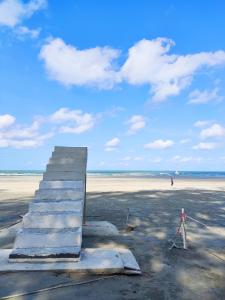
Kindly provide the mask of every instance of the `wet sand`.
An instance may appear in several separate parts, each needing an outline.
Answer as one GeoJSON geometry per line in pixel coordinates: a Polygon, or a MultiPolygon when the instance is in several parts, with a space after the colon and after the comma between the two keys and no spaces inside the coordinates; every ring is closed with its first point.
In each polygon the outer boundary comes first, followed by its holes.
{"type": "MultiPolygon", "coordinates": [[[[118,299],[168,299],[209,299],[225,299],[225,180],[216,179],[210,180],[176,179],[172,188],[169,179],[123,178],[114,178],[88,177],[87,186],[87,220],[107,220],[116,225],[120,231],[120,235],[116,237],[91,237],[83,239],[83,247],[127,247],[133,252],[143,272],[143,276],[131,276],[117,275],[104,280],[71,287],[63,288],[16,299],[118,299]],[[188,246],[189,250],[169,249],[169,240],[173,238],[179,219],[179,211],[183,206],[189,215],[206,224],[207,228],[196,223],[187,221],[188,246]],[[128,207],[130,212],[128,223],[135,229],[128,232],[126,222],[128,207]]],[[[19,217],[26,213],[34,192],[38,187],[40,176],[6,176],[0,178],[0,228],[11,224],[22,219],[19,217]]],[[[0,273],[0,297],[43,288],[60,283],[74,283],[102,277],[98,276],[77,275],[71,273],[47,272],[17,272],[15,273],[0,273]]],[[[13,247],[13,237],[0,239],[0,248],[9,248],[13,247]]]]}

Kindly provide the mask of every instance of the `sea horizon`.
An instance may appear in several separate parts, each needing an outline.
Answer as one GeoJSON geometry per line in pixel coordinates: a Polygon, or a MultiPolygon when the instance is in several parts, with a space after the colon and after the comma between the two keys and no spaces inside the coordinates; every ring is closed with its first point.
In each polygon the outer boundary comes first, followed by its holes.
{"type": "MultiPolygon", "coordinates": [[[[178,178],[206,178],[204,179],[211,178],[225,178],[225,171],[204,171],[198,170],[200,171],[166,170],[87,170],[87,175],[93,177],[131,177],[154,178],[162,178],[171,176],[178,178]]],[[[35,176],[42,175],[46,170],[0,170],[0,177],[9,176],[35,176]]]]}

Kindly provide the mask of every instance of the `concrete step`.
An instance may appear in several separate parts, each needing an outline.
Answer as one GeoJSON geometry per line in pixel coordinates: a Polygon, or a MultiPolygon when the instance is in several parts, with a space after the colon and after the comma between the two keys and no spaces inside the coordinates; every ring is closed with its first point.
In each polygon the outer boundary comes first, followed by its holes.
{"type": "Polygon", "coordinates": [[[75,229],[63,229],[59,230],[51,229],[23,229],[18,232],[15,242],[14,247],[19,248],[50,247],[66,247],[81,246],[81,241],[82,231],[80,227],[75,229]]]}
{"type": "Polygon", "coordinates": [[[23,222],[22,224],[24,228],[73,228],[82,226],[82,214],[78,213],[70,212],[44,212],[46,213],[38,212],[28,212],[23,218],[23,222]]]}
{"type": "Polygon", "coordinates": [[[49,200],[82,200],[84,197],[84,192],[82,191],[78,191],[71,189],[46,189],[42,190],[38,190],[35,192],[35,196],[34,199],[37,200],[39,199],[40,200],[44,199],[49,200]]]}
{"type": "Polygon", "coordinates": [[[85,183],[87,159],[87,147],[55,147],[52,157],[43,176],[43,180],[40,184],[40,189],[35,193],[35,197],[29,208],[29,212],[23,217],[22,229],[19,233],[15,242],[15,246],[9,257],[11,262],[25,261],[26,262],[41,262],[78,261],[80,256],[82,236],[83,206],[85,194],[85,183]]]}
{"type": "Polygon", "coordinates": [[[67,150],[56,150],[52,152],[52,155],[61,155],[74,157],[75,156],[79,156],[81,159],[82,157],[85,158],[87,157],[87,152],[83,150],[84,149],[74,151],[66,149],[67,150]]]}
{"type": "Polygon", "coordinates": [[[56,163],[52,164],[48,164],[46,168],[46,172],[63,171],[72,171],[76,172],[76,171],[84,173],[86,172],[86,165],[82,162],[78,161],[80,162],[76,162],[68,164],[60,164],[56,163]]]}
{"type": "Polygon", "coordinates": [[[86,166],[87,161],[86,158],[82,158],[82,159],[79,157],[75,158],[77,157],[66,156],[66,157],[63,155],[53,155],[49,160],[49,164],[74,164],[78,162],[78,160],[81,164],[82,163],[86,166]]]}
{"type": "Polygon", "coordinates": [[[52,153],[52,157],[65,157],[78,158],[86,160],[87,158],[87,154],[85,152],[81,151],[76,151],[78,152],[74,151],[75,152],[69,151],[55,151],[53,152],[52,153]]]}
{"type": "Polygon", "coordinates": [[[80,191],[83,191],[84,187],[84,185],[83,181],[41,181],[39,185],[39,188],[40,190],[45,189],[72,189],[80,191]]]}
{"type": "Polygon", "coordinates": [[[63,180],[68,181],[85,180],[86,172],[76,172],[64,171],[61,171],[57,172],[47,172],[43,174],[43,180],[49,181],[53,181],[55,180],[59,181],[60,180],[65,181],[63,180]]]}
{"type": "Polygon", "coordinates": [[[81,248],[79,247],[73,246],[75,247],[55,247],[49,248],[45,247],[35,248],[16,248],[11,252],[9,256],[9,260],[12,262],[22,261],[33,262],[39,262],[37,261],[46,262],[68,261],[78,261],[79,259],[81,248]]]}
{"type": "Polygon", "coordinates": [[[71,201],[63,201],[65,200],[59,201],[50,201],[44,200],[46,201],[38,202],[31,202],[29,206],[29,212],[57,212],[69,211],[73,212],[82,213],[83,207],[83,201],[77,201],[79,200],[74,201],[70,200],[71,201]]]}
{"type": "Polygon", "coordinates": [[[55,146],[54,148],[54,152],[77,152],[75,153],[79,152],[87,154],[87,147],[73,147],[59,146],[55,146]]]}
{"type": "Polygon", "coordinates": [[[85,153],[73,152],[75,153],[69,152],[53,152],[51,157],[49,158],[55,160],[60,159],[64,159],[62,158],[69,159],[69,158],[71,159],[75,162],[80,162],[78,161],[85,163],[87,162],[87,155],[85,153]]]}

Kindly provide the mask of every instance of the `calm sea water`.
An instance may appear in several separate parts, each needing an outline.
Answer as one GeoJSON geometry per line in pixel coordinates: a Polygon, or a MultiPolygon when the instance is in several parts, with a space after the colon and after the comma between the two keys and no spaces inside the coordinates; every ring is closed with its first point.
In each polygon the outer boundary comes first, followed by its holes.
{"type": "MultiPolygon", "coordinates": [[[[174,176],[172,177],[195,178],[224,178],[225,180],[225,172],[213,171],[171,171],[167,170],[163,171],[135,171],[108,170],[104,171],[100,170],[92,170],[94,171],[89,171],[87,172],[88,176],[93,176],[98,177],[96,176],[117,177],[142,177],[146,178],[163,177],[174,176]]],[[[0,170],[0,176],[27,176],[42,175],[44,171],[40,170],[0,170]]]]}

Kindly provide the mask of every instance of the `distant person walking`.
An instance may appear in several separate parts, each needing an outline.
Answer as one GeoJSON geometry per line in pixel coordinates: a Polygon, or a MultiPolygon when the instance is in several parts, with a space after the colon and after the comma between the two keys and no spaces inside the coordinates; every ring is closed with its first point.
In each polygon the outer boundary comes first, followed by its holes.
{"type": "Polygon", "coordinates": [[[169,173],[160,173],[160,175],[166,175],[170,177],[171,186],[175,185],[174,184],[174,181],[173,176],[169,173]]]}

